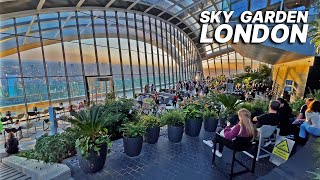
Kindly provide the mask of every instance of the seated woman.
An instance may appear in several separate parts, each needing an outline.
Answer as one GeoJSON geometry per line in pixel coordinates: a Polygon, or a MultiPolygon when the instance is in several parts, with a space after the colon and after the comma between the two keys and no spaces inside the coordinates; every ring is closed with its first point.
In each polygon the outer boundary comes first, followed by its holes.
{"type": "Polygon", "coordinates": [[[17,137],[16,139],[13,132],[10,132],[8,135],[8,139],[6,143],[6,152],[10,154],[15,154],[19,152],[19,146],[18,148],[19,143],[17,139],[17,137]]]}
{"type": "Polygon", "coordinates": [[[306,111],[305,116],[306,114],[306,120],[300,127],[299,136],[301,139],[303,144],[304,143],[306,142],[307,134],[308,133],[315,136],[320,136],[320,101],[314,101],[310,103],[307,110],[306,111]]]}
{"type": "MultiPolygon", "coordinates": [[[[251,119],[251,112],[246,109],[240,109],[238,112],[239,122],[238,124],[231,128],[230,126],[230,122],[227,123],[227,125],[224,130],[221,131],[220,134],[216,134],[215,139],[214,137],[213,142],[215,142],[219,143],[219,150],[216,150],[215,155],[219,157],[222,157],[222,153],[224,145],[228,144],[230,146],[234,146],[232,140],[238,137],[249,138],[253,140],[256,136],[256,130],[254,125],[252,124],[251,119]]],[[[246,145],[245,143],[242,145],[246,145]]]]}

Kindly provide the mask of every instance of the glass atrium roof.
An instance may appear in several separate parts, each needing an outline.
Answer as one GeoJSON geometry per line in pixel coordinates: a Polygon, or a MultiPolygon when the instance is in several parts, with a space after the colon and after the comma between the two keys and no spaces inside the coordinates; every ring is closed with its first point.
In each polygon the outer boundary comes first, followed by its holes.
{"type": "MultiPolygon", "coordinates": [[[[199,44],[199,35],[201,26],[198,20],[200,13],[204,10],[214,11],[221,10],[234,10],[236,15],[246,10],[256,11],[260,9],[275,10],[279,8],[281,1],[279,0],[207,0],[2,0],[0,3],[0,18],[2,19],[0,32],[2,32],[1,42],[13,39],[10,35],[14,31],[12,17],[25,17],[19,18],[21,22],[17,22],[18,28],[18,32],[25,35],[33,34],[37,32],[36,14],[42,14],[40,20],[48,22],[46,30],[51,31],[58,28],[58,23],[51,22],[58,17],[49,13],[56,12],[66,12],[62,18],[66,19],[65,23],[62,27],[71,27],[75,26],[74,16],[67,13],[74,13],[74,11],[85,11],[89,12],[89,10],[97,11],[105,10],[136,13],[156,18],[162,20],[171,24],[185,33],[193,42],[197,49],[201,59],[206,59],[210,56],[214,56],[217,49],[221,50],[225,44],[215,45],[199,44]],[[9,35],[2,35],[7,32],[9,35]]],[[[301,7],[307,7],[309,4],[297,4],[297,0],[285,0],[285,5],[292,9],[296,6],[302,10],[301,7]]],[[[90,24],[90,16],[82,13],[78,15],[82,18],[80,23],[85,26],[90,24]],[[86,16],[88,17],[86,21],[86,16]]],[[[209,28],[209,33],[215,29],[213,23],[209,28]]],[[[94,14],[96,18],[100,14],[94,14]]]]}

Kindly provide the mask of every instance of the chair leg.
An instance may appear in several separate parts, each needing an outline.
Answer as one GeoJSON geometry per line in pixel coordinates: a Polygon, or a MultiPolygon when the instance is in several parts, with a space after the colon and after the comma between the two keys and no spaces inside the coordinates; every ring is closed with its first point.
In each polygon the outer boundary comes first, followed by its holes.
{"type": "Polygon", "coordinates": [[[258,142],[254,147],[255,148],[254,151],[254,156],[252,164],[251,171],[253,174],[255,171],[255,167],[256,163],[257,159],[256,161],[257,156],[258,148],[260,149],[259,145],[258,147],[258,142]]]}
{"type": "Polygon", "coordinates": [[[213,150],[212,155],[213,153],[212,161],[212,165],[216,164],[215,163],[215,153],[217,144],[215,141],[213,150]]]}
{"type": "Polygon", "coordinates": [[[237,151],[233,150],[233,154],[231,167],[230,178],[231,179],[232,179],[233,173],[234,164],[236,152],[237,151]]]}

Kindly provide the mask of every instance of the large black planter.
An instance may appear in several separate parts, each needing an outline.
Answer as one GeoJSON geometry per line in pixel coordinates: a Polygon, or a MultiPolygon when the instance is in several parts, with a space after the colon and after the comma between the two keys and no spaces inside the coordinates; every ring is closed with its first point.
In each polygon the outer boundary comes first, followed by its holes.
{"type": "Polygon", "coordinates": [[[106,160],[107,150],[107,143],[105,143],[99,146],[101,148],[99,152],[95,152],[93,149],[89,150],[89,154],[88,158],[82,156],[79,148],[77,148],[77,157],[79,161],[80,168],[81,168],[83,172],[88,173],[94,173],[100,171],[104,166],[106,160]]]}
{"type": "Polygon", "coordinates": [[[160,127],[150,127],[146,129],[145,140],[147,143],[152,144],[157,143],[158,139],[159,139],[160,127]]]}
{"type": "Polygon", "coordinates": [[[193,137],[195,137],[199,135],[201,128],[203,119],[201,118],[202,119],[198,118],[200,119],[187,119],[185,125],[185,133],[190,136],[193,137]]]}
{"type": "Polygon", "coordinates": [[[204,121],[204,127],[205,131],[210,132],[215,132],[218,124],[218,119],[214,118],[205,118],[204,121]]]}
{"type": "Polygon", "coordinates": [[[143,137],[141,136],[134,138],[123,137],[123,139],[124,151],[126,155],[131,157],[138,156],[141,152],[143,141],[143,137]]]}
{"type": "Polygon", "coordinates": [[[168,135],[169,141],[175,143],[179,143],[181,141],[183,134],[184,126],[177,126],[179,127],[168,125],[168,135]]]}

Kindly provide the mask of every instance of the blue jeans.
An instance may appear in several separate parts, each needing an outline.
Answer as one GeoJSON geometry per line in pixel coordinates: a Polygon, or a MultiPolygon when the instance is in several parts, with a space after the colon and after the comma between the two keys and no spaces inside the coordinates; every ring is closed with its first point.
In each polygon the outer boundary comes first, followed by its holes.
{"type": "Polygon", "coordinates": [[[299,137],[304,138],[306,138],[307,134],[307,132],[311,134],[312,135],[316,136],[320,136],[320,129],[318,128],[312,127],[309,123],[305,122],[300,126],[300,128],[299,137]]]}

